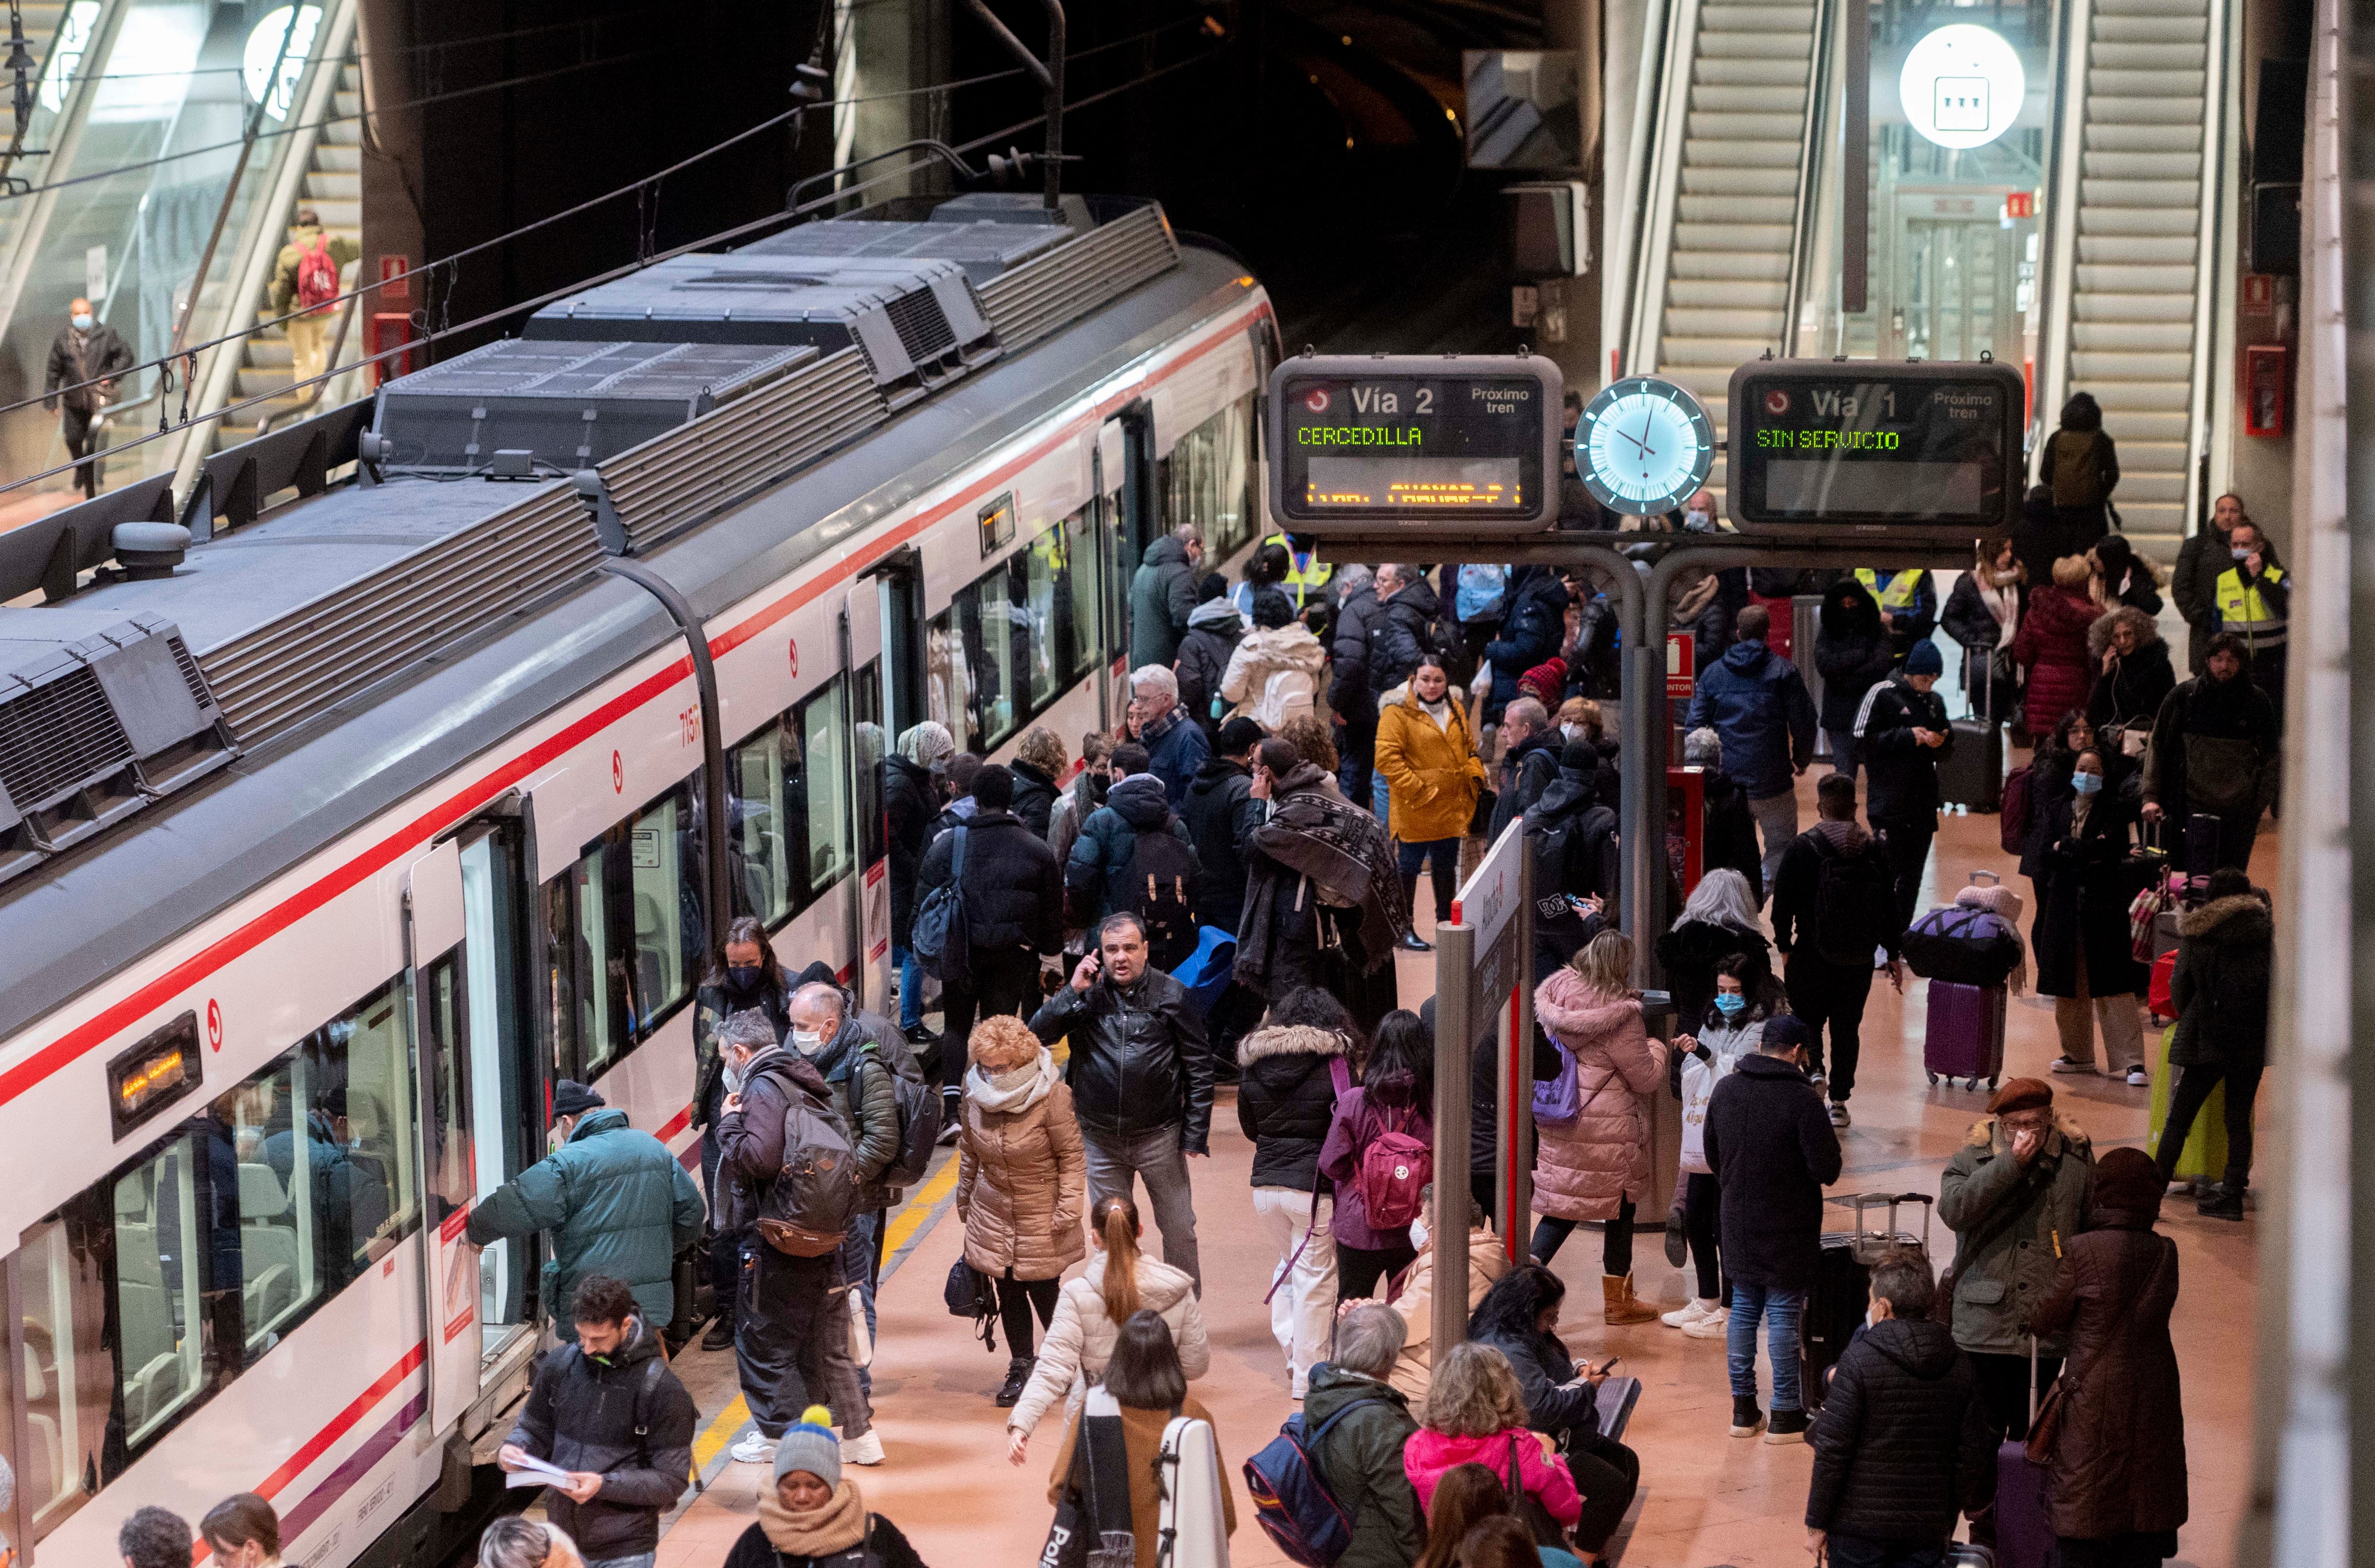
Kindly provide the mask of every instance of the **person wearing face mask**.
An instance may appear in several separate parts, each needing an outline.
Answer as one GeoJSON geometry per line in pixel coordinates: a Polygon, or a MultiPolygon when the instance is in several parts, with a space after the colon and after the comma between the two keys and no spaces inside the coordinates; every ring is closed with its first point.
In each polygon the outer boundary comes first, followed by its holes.
{"type": "Polygon", "coordinates": [[[1722,1338],[1728,1336],[1728,1291],[1720,1273],[1720,1194],[1705,1152],[1705,1125],[1714,1089],[1743,1059],[1761,1049],[1765,1024],[1781,1002],[1764,956],[1735,952],[1717,961],[1712,992],[1696,1032],[1678,1035],[1673,1043],[1684,1125],[1679,1154],[1681,1183],[1666,1226],[1669,1262],[1678,1262],[1677,1250],[1686,1250],[1695,1267],[1696,1294],[1682,1307],[1660,1315],[1660,1322],[1694,1338],[1722,1338]]]}
{"type": "Polygon", "coordinates": [[[2240,639],[2247,653],[2251,680],[2271,700],[2281,729],[2284,708],[2290,581],[2286,571],[2272,559],[2258,525],[2247,518],[2239,521],[2229,535],[2229,563],[2217,576],[2214,598],[2220,631],[2240,639]]]}
{"type": "Polygon", "coordinates": [[[2105,791],[2105,761],[2098,749],[2081,751],[2074,761],[2071,796],[2045,806],[2038,828],[2046,872],[2032,932],[2038,992],[2055,998],[2055,1018],[2062,1050],[2050,1070],[2066,1074],[2095,1073],[2094,1032],[2099,1022],[2108,1073],[2140,1088],[2147,1085],[2138,1008],[2149,973],[2133,957],[2128,914],[2134,884],[2124,869],[2132,816],[2116,792],[2105,791]]]}
{"type": "Polygon", "coordinates": [[[789,1031],[788,1001],[792,986],[774,950],[764,925],[756,918],[742,915],[729,924],[695,995],[691,1034],[695,1058],[695,1083],[691,1105],[692,1126],[703,1133],[703,1184],[711,1206],[713,1227],[705,1261],[718,1309],[701,1343],[704,1350],[723,1350],[732,1344],[735,1256],[735,1244],[714,1224],[719,1203],[718,1141],[713,1131],[727,1091],[718,1038],[726,1019],[749,1011],[766,1019],[779,1042],[789,1031]]]}
{"type": "MultiPolygon", "coordinates": [[[[2208,525],[2184,539],[2170,581],[2171,598],[2189,627],[2188,665],[2190,673],[2202,674],[2210,642],[2220,631],[2217,603],[2217,581],[2234,564],[2232,529],[2250,519],[2240,497],[2230,493],[2218,497],[2208,525]]],[[[2274,549],[2255,528],[2263,562],[2279,565],[2274,549]]]]}
{"type": "MultiPolygon", "coordinates": [[[[875,1325],[877,1243],[891,1194],[880,1179],[900,1149],[898,1109],[892,1077],[873,1043],[849,1017],[846,999],[836,985],[813,984],[801,986],[791,998],[788,1047],[814,1066],[827,1086],[833,1109],[849,1133],[857,1165],[852,1176],[859,1189],[858,1205],[845,1233],[842,1252],[844,1279],[859,1294],[870,1338],[875,1325]]],[[[845,1432],[853,1463],[880,1463],[881,1441],[870,1425],[870,1373],[866,1368],[828,1366],[830,1370],[857,1382],[859,1409],[845,1414],[845,1432]]],[[[845,1338],[829,1337],[827,1350],[845,1349],[845,1338]]]]}
{"type": "Polygon", "coordinates": [[[470,1210],[467,1233],[472,1245],[483,1247],[500,1239],[547,1232],[551,1255],[542,1267],[540,1295],[562,1340],[573,1340],[575,1329],[561,1307],[573,1300],[578,1279],[597,1272],[627,1282],[646,1322],[666,1324],[674,1314],[673,1259],[700,1236],[704,1212],[702,1194],[675,1155],[653,1135],[631,1126],[625,1112],[608,1106],[600,1094],[582,1084],[563,1079],[552,1091],[551,1153],[481,1200],[470,1210]]]}
{"type": "Polygon", "coordinates": [[[95,444],[91,427],[104,417],[106,407],[116,398],[117,378],[134,369],[136,359],[120,333],[98,320],[89,301],[77,297],[69,305],[69,320],[54,338],[46,360],[43,409],[56,412],[63,405],[62,433],[70,456],[83,466],[77,469],[75,482],[86,497],[95,496],[100,489],[100,461],[94,455],[84,461],[95,444]]]}
{"type": "Polygon", "coordinates": [[[568,1472],[568,1481],[548,1486],[544,1500],[549,1519],[572,1538],[589,1568],[652,1568],[659,1539],[658,1518],[685,1491],[697,1418],[693,1401],[665,1360],[656,1333],[642,1315],[632,1293],[618,1279],[597,1274],[581,1279],[570,1304],[575,1329],[575,1348],[544,1358],[497,1462],[507,1473],[526,1469],[532,1460],[568,1472]]]}
{"type": "Polygon", "coordinates": [[[257,1493],[235,1493],[214,1505],[202,1518],[197,1532],[221,1568],[280,1568],[282,1549],[280,1518],[268,1502],[257,1493]]]}

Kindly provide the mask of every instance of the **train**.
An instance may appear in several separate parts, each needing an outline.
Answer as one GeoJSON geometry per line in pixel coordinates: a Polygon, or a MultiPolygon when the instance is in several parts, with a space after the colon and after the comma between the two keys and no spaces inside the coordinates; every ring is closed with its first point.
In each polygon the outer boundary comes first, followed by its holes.
{"type": "Polygon", "coordinates": [[[1037,724],[1066,740],[1118,723],[1126,698],[1129,574],[1154,537],[1193,523],[1215,565],[1247,553],[1261,533],[1256,395],[1280,351],[1269,297],[1239,261],[1139,201],[1067,196],[1058,208],[963,196],[873,207],[720,254],[679,257],[545,308],[518,336],[396,380],[311,430],[216,455],[172,528],[113,526],[112,563],[56,574],[88,542],[69,519],[41,580],[53,603],[0,608],[0,1202],[9,1212],[0,1451],[17,1483],[0,1530],[22,1563],[106,1562],[124,1517],[149,1503],[195,1518],[227,1493],[259,1491],[281,1513],[290,1562],[323,1568],[433,1558],[506,1428],[545,1329],[535,1240],[470,1247],[469,1207],[545,1154],[550,1085],[583,1079],[697,1170],[690,1005],[715,946],[718,899],[763,921],[793,970],[821,958],[872,1008],[888,1005],[892,956],[880,763],[902,730],[928,716],[994,759],[1037,724]]]}

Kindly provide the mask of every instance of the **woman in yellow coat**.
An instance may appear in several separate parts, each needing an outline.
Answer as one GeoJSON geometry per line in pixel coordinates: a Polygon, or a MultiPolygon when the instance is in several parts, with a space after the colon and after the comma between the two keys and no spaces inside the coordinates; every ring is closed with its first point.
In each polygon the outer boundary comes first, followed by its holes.
{"type": "MultiPolygon", "coordinates": [[[[1416,883],[1422,864],[1430,864],[1438,924],[1448,924],[1457,879],[1459,840],[1467,833],[1485,776],[1471,725],[1438,658],[1427,654],[1418,665],[1397,702],[1382,703],[1375,749],[1375,767],[1388,781],[1389,832],[1399,843],[1399,867],[1407,902],[1414,908],[1416,883]]],[[[1413,931],[1403,945],[1415,950],[1431,949],[1413,931]]]]}

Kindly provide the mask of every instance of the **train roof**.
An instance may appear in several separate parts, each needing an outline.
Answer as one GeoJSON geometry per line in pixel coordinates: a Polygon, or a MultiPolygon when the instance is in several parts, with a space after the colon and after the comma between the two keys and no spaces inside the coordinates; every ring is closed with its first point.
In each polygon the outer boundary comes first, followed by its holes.
{"type": "MultiPolygon", "coordinates": [[[[180,630],[244,749],[217,772],[0,886],[1,1038],[10,1035],[440,777],[678,635],[668,617],[643,589],[604,574],[588,510],[567,480],[519,483],[419,477],[340,486],[191,550],[188,565],[164,580],[102,583],[69,600],[74,629],[163,619],[180,630]],[[423,564],[500,517],[541,519],[515,572],[558,564],[534,595],[477,614],[433,643],[342,642],[350,612],[398,616],[439,592],[423,564]],[[257,648],[278,637],[300,654],[266,672],[257,648]]],[[[708,617],[854,536],[1055,408],[1244,296],[1238,265],[1210,251],[1177,248],[1153,208],[1137,209],[1162,228],[1160,262],[1071,316],[1043,289],[1019,302],[984,296],[1009,343],[999,358],[813,451],[794,439],[785,448],[804,466],[636,546],[708,617]]],[[[732,416],[733,404],[618,459],[613,491],[699,490],[695,477],[669,466],[717,461],[692,435],[732,416]]],[[[58,617],[59,609],[0,610],[0,646],[25,617],[58,617]]]]}

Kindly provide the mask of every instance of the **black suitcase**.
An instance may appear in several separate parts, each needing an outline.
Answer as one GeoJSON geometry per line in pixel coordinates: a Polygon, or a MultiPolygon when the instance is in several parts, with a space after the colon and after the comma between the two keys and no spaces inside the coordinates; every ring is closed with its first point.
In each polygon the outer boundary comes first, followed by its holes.
{"type": "Polygon", "coordinates": [[[1937,766],[1940,798],[1943,805],[1960,806],[1973,812],[1991,813],[2000,809],[2003,774],[2003,728],[2001,723],[1966,718],[1950,720],[1953,746],[1937,766]]]}
{"type": "Polygon", "coordinates": [[[1870,1270],[1891,1250],[1909,1246],[1927,1259],[1932,1197],[1922,1193],[1854,1195],[1829,1198],[1828,1202],[1855,1209],[1854,1230],[1825,1232],[1815,1279],[1802,1318],[1802,1395],[1809,1413],[1822,1407],[1829,1373],[1865,1319],[1870,1304],[1870,1270]],[[1923,1229],[1919,1238],[1896,1226],[1896,1208],[1908,1202],[1922,1205],[1923,1229]],[[1870,1228],[1865,1218],[1869,1209],[1884,1207],[1888,1210],[1885,1228],[1870,1228]]]}
{"type": "Polygon", "coordinates": [[[2188,878],[2206,878],[2218,864],[2222,826],[2221,819],[2213,813],[2195,812],[2190,815],[2185,825],[2183,846],[2183,869],[2188,878]]]}

